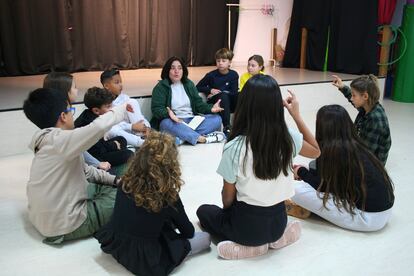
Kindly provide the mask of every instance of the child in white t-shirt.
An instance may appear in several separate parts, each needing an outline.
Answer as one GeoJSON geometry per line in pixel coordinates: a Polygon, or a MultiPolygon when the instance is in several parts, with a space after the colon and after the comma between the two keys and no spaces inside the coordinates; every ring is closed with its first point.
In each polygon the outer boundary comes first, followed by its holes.
{"type": "Polygon", "coordinates": [[[142,114],[138,102],[122,92],[122,81],[119,70],[112,69],[110,70],[105,70],[101,75],[100,79],[104,88],[113,94],[114,98],[112,105],[115,106],[127,103],[131,105],[134,110],[134,113],[128,113],[128,120],[120,123],[111,128],[110,130],[105,137],[109,139],[118,136],[123,136],[127,141],[128,145],[131,145],[135,147],[140,147],[143,143],[145,137],[150,129],[150,124],[142,114]]]}
{"type": "Polygon", "coordinates": [[[301,118],[297,100],[292,91],[287,99],[283,101],[278,84],[272,77],[258,74],[247,81],[243,91],[240,95],[238,105],[235,112],[233,128],[228,141],[224,148],[222,159],[217,171],[223,178],[222,200],[223,208],[213,205],[203,205],[196,211],[201,225],[206,231],[222,240],[217,246],[219,256],[226,259],[236,259],[252,257],[265,254],[269,248],[277,249],[288,245],[299,239],[301,229],[299,222],[287,223],[287,216],[284,201],[294,195],[292,164],[293,157],[298,154],[312,158],[318,157],[320,152],[317,142],[301,118]],[[293,118],[299,130],[288,129],[284,117],[284,105],[293,118]]]}

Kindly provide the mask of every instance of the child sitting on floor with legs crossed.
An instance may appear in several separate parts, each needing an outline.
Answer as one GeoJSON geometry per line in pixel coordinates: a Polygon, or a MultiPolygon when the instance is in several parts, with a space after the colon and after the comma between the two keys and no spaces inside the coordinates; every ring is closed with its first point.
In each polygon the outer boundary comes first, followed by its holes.
{"type": "Polygon", "coordinates": [[[106,253],[110,254],[123,266],[136,275],[167,275],[187,257],[209,248],[210,244],[210,235],[204,232],[195,232],[194,227],[189,220],[179,195],[180,188],[183,184],[178,156],[178,152],[174,137],[166,133],[152,131],[131,161],[127,172],[123,178],[117,193],[113,216],[109,223],[97,232],[95,236],[101,245],[101,249],[106,253]]]}
{"type": "Polygon", "coordinates": [[[203,205],[198,208],[197,215],[204,230],[221,240],[217,247],[218,255],[225,259],[238,259],[258,256],[267,253],[269,248],[278,249],[288,245],[299,239],[301,230],[299,222],[288,222],[284,201],[294,194],[293,181],[292,162],[295,155],[299,154],[306,157],[315,158],[319,156],[319,148],[315,139],[301,117],[297,100],[293,92],[287,99],[283,100],[278,84],[272,77],[259,74],[249,79],[240,95],[234,118],[234,123],[229,141],[225,144],[221,161],[217,171],[223,178],[222,200],[223,208],[213,205],[203,205]],[[284,105],[293,118],[299,131],[287,127],[284,116],[284,105]]]}
{"type": "Polygon", "coordinates": [[[105,70],[100,76],[100,80],[104,88],[113,94],[114,99],[112,103],[115,106],[126,103],[130,104],[134,111],[134,113],[128,113],[127,119],[113,127],[107,134],[108,139],[118,136],[122,136],[126,139],[128,144],[136,148],[141,146],[144,141],[145,137],[151,129],[148,120],[143,115],[137,100],[129,98],[129,96],[122,92],[123,87],[122,80],[119,70],[113,69],[109,70],[105,70]]]}
{"type": "Polygon", "coordinates": [[[239,74],[234,70],[230,69],[232,59],[234,55],[232,51],[223,47],[216,52],[215,57],[217,69],[214,70],[208,73],[200,80],[196,86],[198,90],[206,95],[208,104],[214,104],[220,101],[220,104],[223,109],[220,113],[223,125],[223,131],[228,138],[231,128],[230,115],[235,109],[237,101],[238,91],[238,84],[239,74]]]}
{"type": "Polygon", "coordinates": [[[28,119],[41,129],[34,134],[30,147],[34,153],[27,189],[29,219],[44,238],[44,242],[52,244],[58,244],[64,241],[72,240],[90,236],[109,220],[112,213],[116,192],[114,188],[118,183],[117,177],[99,169],[86,165],[82,153],[93,145],[114,125],[122,121],[126,117],[127,109],[132,112],[132,108],[126,104],[115,107],[85,127],[74,129],[74,114],[75,108],[68,103],[67,92],[51,89],[41,88],[31,92],[25,101],[23,107],[24,112],[28,119]]]}
{"type": "Polygon", "coordinates": [[[388,120],[383,106],[379,103],[380,91],[378,86],[377,79],[374,75],[367,75],[356,78],[351,82],[350,87],[346,86],[338,76],[333,75],[334,79],[332,84],[339,89],[352,105],[358,109],[358,114],[355,120],[354,124],[358,135],[375,156],[385,165],[387,160],[389,151],[391,146],[391,138],[388,120]]]}
{"type": "Polygon", "coordinates": [[[392,182],[383,165],[377,158],[365,145],[357,134],[348,113],[341,105],[328,105],[323,107],[318,111],[316,121],[316,139],[320,146],[321,154],[316,160],[316,170],[300,165],[294,165],[295,178],[301,181],[295,181],[295,194],[292,198],[292,203],[287,204],[289,215],[301,218],[307,218],[311,212],[343,228],[356,231],[376,231],[382,229],[386,224],[391,216],[394,197],[392,182]]]}
{"type": "MultiPolygon", "coordinates": [[[[78,88],[77,88],[74,76],[69,73],[65,72],[51,72],[44,77],[43,88],[50,88],[62,91],[67,93],[69,103],[71,104],[75,103],[76,99],[78,96],[78,88]]],[[[86,150],[83,154],[86,163],[93,166],[103,170],[107,171],[111,169],[111,164],[107,161],[100,161],[94,157],[89,153],[86,150]]]]}
{"type": "MultiPolygon", "coordinates": [[[[109,111],[112,107],[113,96],[110,92],[102,88],[93,87],[88,89],[84,97],[84,103],[87,107],[87,109],[83,111],[75,121],[75,127],[78,128],[88,125],[101,115],[102,115],[109,111]]],[[[99,160],[104,160],[110,162],[115,167],[121,166],[127,163],[128,159],[133,155],[133,152],[127,149],[127,142],[125,138],[121,136],[117,136],[107,140],[102,138],[87,151],[99,160]]]]}

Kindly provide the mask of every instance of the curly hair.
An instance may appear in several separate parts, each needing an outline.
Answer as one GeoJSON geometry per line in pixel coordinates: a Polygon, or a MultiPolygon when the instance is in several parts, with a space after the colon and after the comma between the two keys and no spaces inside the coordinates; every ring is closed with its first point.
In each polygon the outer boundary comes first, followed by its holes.
{"type": "Polygon", "coordinates": [[[130,162],[129,167],[125,175],[122,179],[122,189],[126,194],[130,194],[135,199],[135,204],[153,212],[158,212],[166,205],[172,206],[178,199],[178,194],[184,182],[181,179],[181,172],[178,158],[178,153],[174,138],[168,134],[155,131],[151,131],[144,143],[135,155],[130,162]]]}

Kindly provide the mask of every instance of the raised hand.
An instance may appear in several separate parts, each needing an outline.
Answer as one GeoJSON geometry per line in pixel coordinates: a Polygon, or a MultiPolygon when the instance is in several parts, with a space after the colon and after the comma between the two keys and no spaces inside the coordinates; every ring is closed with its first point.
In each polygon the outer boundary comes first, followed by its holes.
{"type": "Polygon", "coordinates": [[[168,114],[171,120],[175,121],[173,122],[181,123],[182,121],[182,119],[178,118],[172,110],[168,107],[167,108],[168,114]]]}
{"type": "Polygon", "coordinates": [[[333,79],[332,84],[333,85],[339,89],[341,89],[345,86],[344,85],[341,78],[340,78],[336,75],[332,75],[333,79]]]}
{"type": "Polygon", "coordinates": [[[224,109],[220,107],[220,105],[221,99],[219,99],[213,106],[211,109],[212,114],[213,113],[217,113],[223,111],[224,109]]]}
{"type": "Polygon", "coordinates": [[[289,96],[285,99],[283,100],[283,104],[286,108],[292,117],[295,118],[299,116],[300,116],[299,109],[299,103],[297,99],[295,94],[290,90],[288,90],[289,96]]]}

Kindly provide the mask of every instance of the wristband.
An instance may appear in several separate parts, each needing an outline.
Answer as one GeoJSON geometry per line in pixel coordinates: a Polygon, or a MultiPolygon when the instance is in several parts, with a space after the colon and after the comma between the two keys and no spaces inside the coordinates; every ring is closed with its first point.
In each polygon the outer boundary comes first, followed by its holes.
{"type": "Polygon", "coordinates": [[[114,187],[118,187],[118,184],[120,180],[120,177],[119,176],[115,176],[112,186],[114,187]]]}

